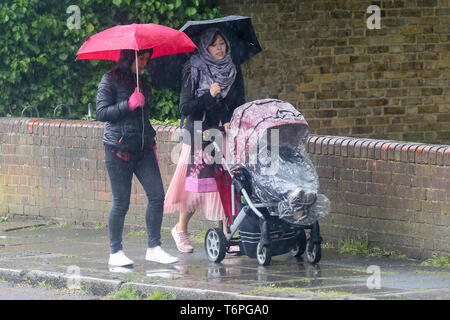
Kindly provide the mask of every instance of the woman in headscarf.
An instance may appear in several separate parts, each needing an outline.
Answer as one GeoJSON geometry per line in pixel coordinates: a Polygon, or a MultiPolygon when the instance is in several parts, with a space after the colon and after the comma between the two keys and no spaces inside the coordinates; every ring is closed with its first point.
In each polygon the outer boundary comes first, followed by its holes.
{"type": "MultiPolygon", "coordinates": [[[[203,32],[197,45],[199,50],[193,55],[183,68],[183,83],[180,96],[180,110],[182,115],[186,117],[186,124],[185,129],[189,134],[190,139],[186,139],[187,135],[183,135],[183,144],[177,167],[166,195],[164,213],[179,211],[179,221],[173,228],[171,232],[178,249],[182,252],[193,252],[193,247],[190,242],[188,230],[188,224],[195,211],[203,211],[207,220],[224,221],[223,226],[226,227],[224,211],[213,175],[217,166],[205,164],[195,165],[198,161],[198,150],[196,150],[194,135],[194,122],[201,121],[201,130],[216,129],[222,126],[227,132],[229,128],[229,122],[235,109],[245,103],[245,98],[243,78],[240,66],[233,63],[229,41],[219,29],[211,28],[203,32]]],[[[205,153],[201,152],[203,159],[205,153]]]]}
{"type": "Polygon", "coordinates": [[[136,73],[141,73],[153,53],[151,49],[138,51],[137,64],[134,50],[122,50],[117,67],[104,75],[98,86],[96,109],[97,119],[106,123],[103,141],[105,148],[105,161],[110,180],[113,197],[113,203],[109,218],[110,257],[109,266],[121,266],[132,265],[133,261],[126,256],[122,249],[122,236],[125,217],[129,208],[133,173],[135,174],[145,190],[148,200],[146,212],[146,224],[148,236],[148,248],[144,259],[164,263],[173,263],[179,260],[161,249],[161,227],[163,214],[164,196],[164,191],[156,154],[155,131],[148,120],[151,104],[151,89],[140,76],[140,91],[137,90],[136,73]]]}

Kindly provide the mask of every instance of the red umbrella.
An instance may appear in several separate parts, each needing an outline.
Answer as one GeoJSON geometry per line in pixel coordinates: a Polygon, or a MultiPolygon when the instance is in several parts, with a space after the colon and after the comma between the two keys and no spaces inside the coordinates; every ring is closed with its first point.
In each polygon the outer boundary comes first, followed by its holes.
{"type": "MultiPolygon", "coordinates": [[[[119,61],[121,49],[130,49],[135,50],[137,58],[137,51],[152,48],[153,52],[152,58],[173,54],[187,52],[193,52],[196,46],[186,34],[177,30],[165,26],[154,24],[133,24],[129,25],[121,25],[110,28],[87,38],[85,42],[78,51],[76,60],[89,59],[97,59],[119,61]]],[[[138,71],[136,75],[138,79],[138,71]]]]}

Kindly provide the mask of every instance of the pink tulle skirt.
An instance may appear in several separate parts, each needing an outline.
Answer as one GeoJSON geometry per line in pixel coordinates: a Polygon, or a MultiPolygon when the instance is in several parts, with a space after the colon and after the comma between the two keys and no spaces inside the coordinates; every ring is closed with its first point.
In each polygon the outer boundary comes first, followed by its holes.
{"type": "Polygon", "coordinates": [[[181,152],[175,172],[165,196],[164,210],[164,214],[176,212],[195,212],[199,211],[204,213],[207,220],[218,221],[224,217],[224,212],[219,192],[211,192],[201,193],[186,191],[185,186],[187,166],[190,160],[191,154],[190,152],[191,146],[183,143],[181,152]]]}

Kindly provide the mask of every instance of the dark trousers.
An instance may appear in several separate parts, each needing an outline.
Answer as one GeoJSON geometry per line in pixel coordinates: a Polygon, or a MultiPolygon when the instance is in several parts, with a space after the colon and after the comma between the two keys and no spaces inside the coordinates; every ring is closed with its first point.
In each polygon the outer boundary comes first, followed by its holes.
{"type": "Polygon", "coordinates": [[[148,247],[151,248],[161,245],[161,227],[163,214],[164,198],[164,191],[159,168],[153,149],[149,149],[139,153],[131,153],[128,161],[123,160],[111,151],[111,147],[105,146],[105,155],[106,165],[110,179],[113,198],[113,205],[109,217],[109,233],[111,253],[115,253],[122,249],[122,236],[125,218],[129,208],[133,173],[134,173],[144,188],[148,201],[145,217],[148,237],[148,247]]]}

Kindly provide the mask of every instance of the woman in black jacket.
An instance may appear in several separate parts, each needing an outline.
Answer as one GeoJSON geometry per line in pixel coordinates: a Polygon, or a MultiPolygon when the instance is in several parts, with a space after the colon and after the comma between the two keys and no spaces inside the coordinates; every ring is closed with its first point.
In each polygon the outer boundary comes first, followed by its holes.
{"type": "Polygon", "coordinates": [[[109,233],[111,253],[109,260],[109,266],[119,266],[132,265],[133,261],[126,256],[122,249],[122,236],[125,217],[129,208],[133,173],[135,174],[145,190],[148,200],[146,212],[146,224],[148,236],[148,248],[145,255],[146,260],[167,263],[178,262],[177,258],[170,255],[161,248],[161,237],[160,233],[163,213],[164,191],[157,160],[155,138],[156,134],[149,121],[149,116],[151,104],[151,89],[145,81],[140,81],[140,92],[137,91],[136,72],[141,73],[151,56],[152,49],[139,51],[137,71],[136,70],[135,50],[122,50],[117,67],[104,75],[98,86],[96,110],[97,120],[106,122],[103,140],[105,147],[105,158],[113,195],[113,204],[109,217],[109,233]]]}
{"type": "Polygon", "coordinates": [[[185,128],[189,135],[184,135],[182,149],[176,170],[167,192],[164,208],[165,213],[180,211],[179,222],[172,228],[172,235],[180,252],[193,252],[193,248],[189,240],[188,223],[195,211],[203,211],[207,220],[224,221],[224,211],[213,175],[214,171],[207,173],[208,165],[201,164],[197,166],[191,164],[204,157],[207,148],[195,146],[195,138],[194,127],[204,130],[222,127],[227,131],[229,127],[229,122],[235,108],[245,103],[243,76],[239,65],[235,65],[232,60],[230,45],[226,37],[217,29],[208,29],[202,33],[198,46],[198,51],[190,59],[183,69],[183,83],[180,96],[180,112],[187,119],[185,128]]]}

